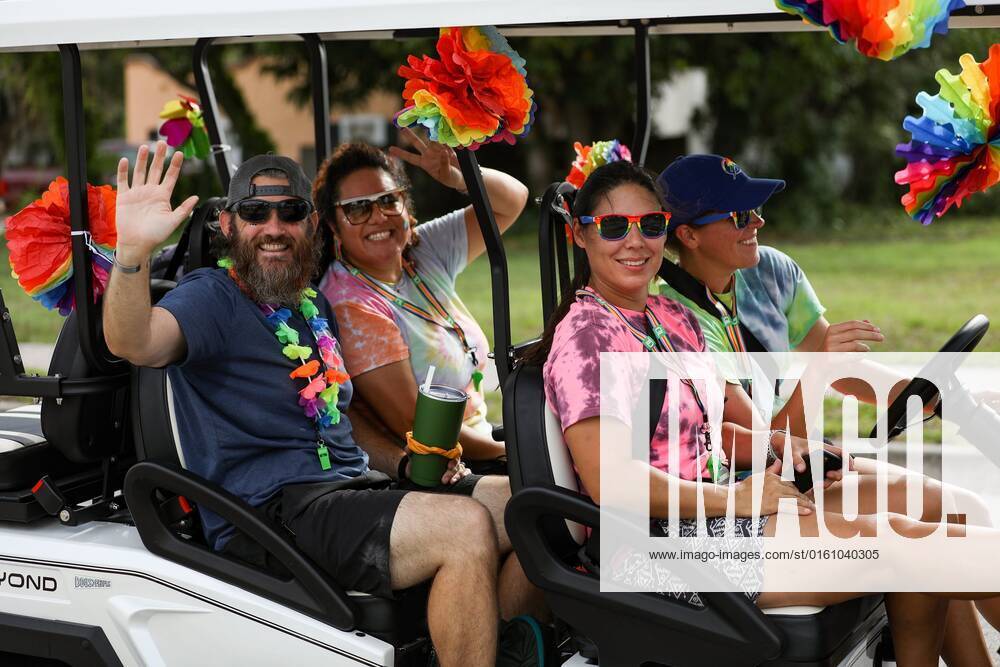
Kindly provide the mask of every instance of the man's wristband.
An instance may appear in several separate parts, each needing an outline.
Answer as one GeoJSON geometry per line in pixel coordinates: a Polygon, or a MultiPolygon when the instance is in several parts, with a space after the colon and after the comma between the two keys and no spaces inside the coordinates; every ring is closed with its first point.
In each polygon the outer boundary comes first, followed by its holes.
{"type": "Polygon", "coordinates": [[[134,274],[140,272],[143,267],[143,263],[133,266],[128,266],[121,263],[117,257],[117,250],[115,250],[113,254],[113,265],[121,272],[127,274],[134,274]]]}
{"type": "Polygon", "coordinates": [[[403,481],[407,479],[406,470],[408,464],[410,460],[409,454],[404,454],[399,461],[397,468],[397,481],[403,481]]]}

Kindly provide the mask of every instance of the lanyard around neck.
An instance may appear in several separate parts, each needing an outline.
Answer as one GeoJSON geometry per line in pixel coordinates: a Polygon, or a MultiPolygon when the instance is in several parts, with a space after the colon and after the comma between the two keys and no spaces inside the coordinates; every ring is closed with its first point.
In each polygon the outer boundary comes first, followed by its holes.
{"type": "Polygon", "coordinates": [[[410,301],[394,290],[387,288],[380,282],[345,261],[341,260],[350,273],[364,284],[388,301],[428,322],[453,331],[459,339],[465,353],[470,355],[474,366],[478,366],[478,360],[475,353],[476,347],[470,344],[463,329],[436,297],[416,271],[409,263],[404,261],[403,267],[411,281],[432,309],[436,312],[438,316],[410,301]]]}
{"type": "MultiPolygon", "coordinates": [[[[581,289],[576,292],[576,298],[590,298],[625,325],[629,332],[650,352],[677,352],[668,334],[653,311],[646,305],[644,309],[644,315],[647,323],[652,330],[653,335],[634,326],[620,309],[607,301],[591,289],[581,289]]],[[[712,454],[711,430],[708,412],[693,381],[689,377],[680,381],[688,386],[702,416],[701,432],[704,438],[704,451],[708,458],[707,464],[713,481],[720,481],[722,467],[712,454]]]]}
{"type": "Polygon", "coordinates": [[[706,285],[705,290],[708,299],[718,311],[725,328],[729,341],[735,352],[746,352],[747,350],[739,324],[737,312],[736,290],[734,281],[733,292],[733,306],[731,311],[706,285]]]}

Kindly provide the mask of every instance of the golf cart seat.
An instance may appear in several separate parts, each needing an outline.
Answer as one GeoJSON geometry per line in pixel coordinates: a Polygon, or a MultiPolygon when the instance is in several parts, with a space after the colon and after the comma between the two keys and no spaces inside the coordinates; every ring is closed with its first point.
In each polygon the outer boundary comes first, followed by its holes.
{"type": "Polygon", "coordinates": [[[299,551],[287,537],[247,503],[214,483],[185,470],[169,379],[164,369],[134,368],[132,378],[133,420],[138,462],[129,470],[125,482],[125,496],[143,543],[152,553],[294,608],[345,631],[356,630],[371,634],[399,648],[411,645],[425,633],[426,587],[399,592],[395,600],[342,590],[318,566],[299,551]],[[177,506],[184,508],[181,514],[196,515],[198,506],[213,510],[262,547],[283,569],[283,573],[264,570],[212,550],[205,543],[199,526],[188,522],[185,530],[179,530],[177,506]]]}
{"type": "Polygon", "coordinates": [[[586,548],[584,526],[599,530],[599,508],[581,492],[557,418],[545,401],[541,367],[522,364],[509,376],[504,393],[504,416],[512,496],[504,521],[525,572],[533,583],[543,589],[552,611],[597,651],[595,657],[604,665],[668,664],[672,666],[712,664],[743,665],[836,665],[860,651],[873,651],[886,621],[882,595],[869,596],[832,606],[760,610],[741,593],[700,593],[702,608],[650,593],[600,593],[599,579],[590,565],[595,555],[586,548]]]}
{"type": "Polygon", "coordinates": [[[11,373],[26,396],[37,386],[38,395],[45,395],[58,384],[62,395],[54,398],[51,393],[38,404],[22,406],[0,414],[0,520],[29,522],[54,512],[42,508],[34,493],[42,477],[67,501],[92,499],[101,493],[103,480],[121,461],[129,448],[126,416],[128,371],[124,364],[109,373],[101,374],[89,363],[80,346],[77,316],[75,311],[66,318],[54,348],[47,378],[24,377],[12,329],[8,333],[5,349],[14,363],[11,373]]]}

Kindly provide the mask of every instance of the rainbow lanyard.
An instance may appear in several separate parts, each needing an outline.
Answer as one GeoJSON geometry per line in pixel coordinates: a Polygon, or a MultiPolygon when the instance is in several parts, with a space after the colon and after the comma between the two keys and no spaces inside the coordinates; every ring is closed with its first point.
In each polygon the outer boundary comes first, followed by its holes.
{"type": "Polygon", "coordinates": [[[729,341],[735,352],[743,353],[747,350],[741,331],[737,315],[737,308],[735,292],[735,286],[733,297],[733,307],[732,311],[720,300],[716,296],[706,285],[706,292],[708,300],[714,305],[719,314],[725,328],[729,341]]]}
{"type": "Polygon", "coordinates": [[[477,391],[484,374],[478,369],[479,363],[476,353],[476,346],[470,344],[464,330],[450,314],[408,262],[403,261],[403,268],[411,281],[426,301],[436,311],[437,316],[408,300],[397,292],[389,289],[379,282],[342,259],[344,265],[353,276],[385,299],[406,311],[428,322],[452,331],[457,335],[465,353],[469,355],[473,366],[472,380],[477,391]]]}
{"type": "MultiPolygon", "coordinates": [[[[665,329],[648,305],[644,308],[644,315],[647,323],[653,331],[653,335],[634,326],[620,310],[590,289],[581,289],[576,291],[576,298],[589,297],[626,326],[630,333],[650,352],[677,352],[665,329]]],[[[711,427],[707,410],[696,387],[691,379],[681,379],[683,383],[689,387],[702,416],[701,430],[704,440],[705,454],[708,458],[707,466],[714,482],[725,481],[728,476],[728,471],[718,457],[712,455],[711,427]]]]}

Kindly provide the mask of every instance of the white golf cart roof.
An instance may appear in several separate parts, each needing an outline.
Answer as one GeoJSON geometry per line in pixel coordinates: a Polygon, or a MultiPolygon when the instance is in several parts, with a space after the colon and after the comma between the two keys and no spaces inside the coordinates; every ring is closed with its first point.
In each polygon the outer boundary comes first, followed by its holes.
{"type": "MultiPolygon", "coordinates": [[[[201,37],[235,37],[318,33],[325,39],[391,37],[394,30],[434,29],[443,25],[499,25],[507,35],[572,34],[612,34],[632,31],[618,22],[651,18],[650,33],[735,32],[773,32],[811,29],[800,21],[776,9],[772,0],[434,0],[226,0],[211,3],[200,0],[143,1],[103,0],[0,0],[0,52],[51,49],[58,43],[74,43],[83,48],[103,48],[185,44],[201,37]]],[[[952,27],[1000,27],[999,0],[981,0],[965,16],[953,17],[952,27]]]]}

